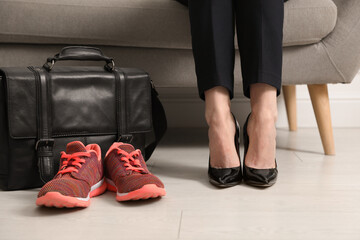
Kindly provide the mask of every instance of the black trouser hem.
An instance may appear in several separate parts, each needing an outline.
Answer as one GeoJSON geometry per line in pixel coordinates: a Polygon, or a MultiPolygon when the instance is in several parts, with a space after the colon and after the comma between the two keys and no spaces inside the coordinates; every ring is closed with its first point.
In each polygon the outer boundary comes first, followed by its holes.
{"type": "Polygon", "coordinates": [[[234,94],[233,93],[233,86],[225,85],[227,84],[222,83],[218,82],[220,83],[215,83],[204,85],[203,85],[200,87],[198,86],[199,97],[203,100],[205,101],[205,91],[218,86],[221,86],[227,89],[229,93],[230,100],[233,99],[234,94]]]}
{"type": "Polygon", "coordinates": [[[267,72],[259,71],[257,74],[257,77],[252,77],[256,75],[256,74],[252,74],[254,75],[249,77],[245,77],[247,81],[243,81],[243,91],[244,95],[248,98],[251,98],[250,93],[250,86],[251,84],[260,83],[264,83],[274,87],[275,89],[276,87],[277,95],[278,96],[279,96],[281,92],[281,76],[279,76],[273,73],[269,72],[267,72]]]}

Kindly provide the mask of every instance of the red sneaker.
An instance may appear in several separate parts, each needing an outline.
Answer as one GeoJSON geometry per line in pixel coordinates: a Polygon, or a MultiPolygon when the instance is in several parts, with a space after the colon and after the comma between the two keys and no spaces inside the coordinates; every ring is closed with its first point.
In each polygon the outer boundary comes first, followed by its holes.
{"type": "Polygon", "coordinates": [[[103,176],[103,163],[101,157],[101,148],[96,144],[92,144],[85,146],[79,140],[68,144],[65,152],[61,152],[60,169],[53,179],[44,185],[39,192],[36,202],[38,206],[56,207],[60,208],[65,207],[69,208],[78,207],[86,207],[90,205],[90,198],[101,194],[106,191],[106,183],[103,176]]]}
{"type": "Polygon", "coordinates": [[[163,183],[155,176],[150,173],[147,167],[140,150],[139,149],[135,150],[131,144],[121,143],[114,143],[107,152],[105,159],[105,173],[108,189],[109,190],[117,193],[116,198],[117,201],[123,201],[156,198],[166,195],[163,183]]]}

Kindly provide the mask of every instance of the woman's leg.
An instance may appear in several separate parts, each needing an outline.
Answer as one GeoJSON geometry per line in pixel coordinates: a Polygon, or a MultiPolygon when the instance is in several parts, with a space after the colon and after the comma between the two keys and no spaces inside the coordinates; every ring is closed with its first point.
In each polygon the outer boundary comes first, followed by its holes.
{"type": "Polygon", "coordinates": [[[259,169],[275,168],[276,138],[276,134],[275,123],[277,119],[277,108],[276,95],[277,93],[276,88],[264,83],[256,83],[250,85],[251,103],[251,108],[252,112],[248,123],[247,130],[250,139],[248,151],[245,160],[246,166],[259,169]]]}
{"type": "Polygon", "coordinates": [[[235,146],[234,140],[235,132],[235,123],[230,110],[230,100],[229,93],[225,87],[217,86],[205,91],[205,117],[209,127],[208,135],[209,141],[210,157],[211,155],[210,162],[211,166],[215,168],[227,168],[238,167],[240,163],[235,146]]]}
{"type": "Polygon", "coordinates": [[[234,19],[233,0],[189,0],[189,6],[193,51],[195,63],[199,95],[201,99],[205,100],[205,117],[209,127],[209,144],[212,167],[223,168],[235,167],[239,166],[239,159],[236,152],[234,143],[235,125],[230,109],[230,101],[233,97],[234,43],[234,19]]]}
{"type": "Polygon", "coordinates": [[[247,130],[250,138],[250,143],[245,162],[248,167],[259,168],[274,168],[275,166],[276,133],[275,124],[277,117],[277,109],[276,98],[280,93],[281,86],[282,64],[283,13],[284,9],[283,0],[254,0],[250,1],[240,0],[233,0],[235,1],[238,42],[241,58],[244,95],[250,98],[252,113],[250,117],[247,130]]]}
{"type": "Polygon", "coordinates": [[[224,86],[229,92],[230,100],[233,96],[234,66],[234,24],[233,5],[232,0],[226,0],[222,1],[216,0],[189,0],[189,11],[191,27],[192,45],[196,71],[199,95],[201,99],[205,100],[205,91],[217,86],[224,86]]]}

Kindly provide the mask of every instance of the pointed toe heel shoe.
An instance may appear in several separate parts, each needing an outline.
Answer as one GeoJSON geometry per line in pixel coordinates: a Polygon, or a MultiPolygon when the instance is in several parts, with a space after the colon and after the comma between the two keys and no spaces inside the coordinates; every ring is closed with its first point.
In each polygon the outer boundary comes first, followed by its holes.
{"type": "Polygon", "coordinates": [[[247,127],[249,119],[249,118],[251,114],[249,114],[246,121],[243,129],[244,141],[244,155],[243,178],[245,183],[256,187],[269,187],[275,184],[276,182],[278,173],[276,159],[275,160],[275,168],[263,169],[259,169],[248,167],[246,166],[245,162],[245,158],[248,150],[249,144],[249,137],[247,133],[247,127]]]}
{"type": "MultiPolygon", "coordinates": [[[[218,187],[225,188],[234,186],[238,184],[242,181],[241,160],[240,161],[240,165],[239,167],[227,168],[217,168],[211,167],[210,162],[210,155],[209,158],[209,163],[208,172],[209,182],[214,185],[218,187]]],[[[234,118],[236,130],[234,139],[236,151],[239,158],[240,160],[239,145],[240,133],[240,129],[239,124],[234,115],[232,114],[233,118],[234,118]]]]}

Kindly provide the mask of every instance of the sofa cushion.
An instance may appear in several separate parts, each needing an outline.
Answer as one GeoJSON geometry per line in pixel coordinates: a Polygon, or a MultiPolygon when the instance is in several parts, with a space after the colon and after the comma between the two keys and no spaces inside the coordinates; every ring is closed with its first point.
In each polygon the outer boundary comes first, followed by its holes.
{"type": "Polygon", "coordinates": [[[304,45],[318,42],[329,34],[334,29],[337,19],[337,8],[332,0],[293,0],[285,3],[284,22],[284,35],[283,42],[284,46],[304,45]]]}
{"type": "MultiPolygon", "coordinates": [[[[187,8],[174,0],[64,0],[60,1],[52,0],[0,0],[0,43],[73,44],[120,46],[145,47],[191,49],[191,41],[187,8]]],[[[284,46],[289,46],[316,43],[333,30],[336,20],[336,7],[331,0],[293,0],[285,4],[284,41],[284,46]]]]}

